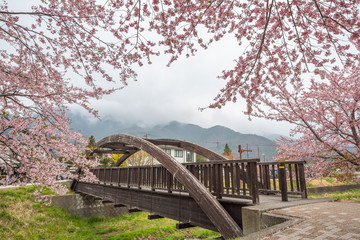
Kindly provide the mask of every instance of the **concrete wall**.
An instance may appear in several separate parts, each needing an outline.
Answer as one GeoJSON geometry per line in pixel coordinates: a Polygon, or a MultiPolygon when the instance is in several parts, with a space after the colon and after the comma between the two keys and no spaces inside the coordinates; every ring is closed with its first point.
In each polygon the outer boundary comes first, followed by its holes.
{"type": "Polygon", "coordinates": [[[343,185],[333,186],[315,187],[308,187],[307,190],[308,194],[320,194],[330,192],[340,192],[345,191],[351,189],[358,189],[360,188],[360,184],[353,184],[351,185],[343,185]]]}
{"type": "Polygon", "coordinates": [[[259,231],[262,229],[270,227],[284,222],[288,220],[290,220],[284,216],[275,215],[270,213],[268,213],[261,209],[257,209],[256,207],[244,207],[243,206],[242,211],[242,212],[243,234],[246,235],[259,231]]]}
{"type": "Polygon", "coordinates": [[[77,194],[72,194],[70,195],[53,196],[51,199],[53,206],[60,207],[66,209],[70,213],[82,217],[92,217],[96,216],[113,217],[119,216],[124,214],[128,212],[128,209],[125,207],[114,207],[114,203],[104,203],[100,200],[96,200],[93,198],[88,196],[84,196],[77,194]]]}

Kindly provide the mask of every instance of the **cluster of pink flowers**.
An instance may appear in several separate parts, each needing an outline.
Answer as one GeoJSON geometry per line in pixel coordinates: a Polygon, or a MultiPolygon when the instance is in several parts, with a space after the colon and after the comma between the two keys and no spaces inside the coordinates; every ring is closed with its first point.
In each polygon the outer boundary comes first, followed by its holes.
{"type": "MultiPolygon", "coordinates": [[[[96,116],[96,112],[88,104],[88,98],[99,98],[120,88],[130,79],[136,78],[133,64],[143,65],[144,61],[151,64],[151,57],[163,53],[171,55],[170,63],[183,54],[187,56],[195,54],[198,48],[207,48],[212,42],[221,40],[226,34],[231,34],[237,39],[240,46],[249,46],[239,56],[233,69],[224,71],[222,77],[228,82],[209,107],[220,108],[229,101],[236,101],[239,96],[247,100],[247,113],[266,118],[292,121],[291,110],[282,118],[266,113],[266,109],[276,108],[274,97],[281,102],[290,98],[285,92],[291,94],[302,89],[307,80],[302,77],[305,72],[318,76],[324,84],[331,83],[331,71],[335,74],[341,70],[353,70],[359,65],[360,37],[360,24],[358,0],[318,0],[308,1],[268,0],[240,1],[218,0],[160,0],[139,1],[108,0],[104,5],[94,0],[46,0],[26,11],[17,9],[4,0],[0,5],[0,80],[0,156],[5,163],[12,156],[21,162],[20,171],[26,172],[30,180],[53,186],[55,176],[65,173],[62,163],[68,161],[77,166],[92,166],[95,162],[85,159],[82,153],[85,143],[82,136],[71,131],[65,114],[70,104],[78,104],[96,116]],[[118,82],[122,84],[112,88],[102,88],[101,81],[118,82]],[[69,80],[69,72],[78,74],[69,80]]],[[[310,95],[320,92],[313,89],[309,91],[310,95]]],[[[339,144],[346,148],[346,144],[339,140],[339,144]]],[[[317,87],[314,81],[312,88],[317,87]]]]}
{"type": "Polygon", "coordinates": [[[279,153],[277,157],[278,160],[307,160],[310,164],[310,173],[314,176],[326,176],[336,169],[340,169],[346,173],[353,173],[356,167],[360,167],[360,91],[359,87],[360,81],[360,69],[356,68],[355,70],[349,73],[344,72],[340,74],[330,74],[325,77],[329,80],[327,83],[319,83],[313,80],[308,88],[302,87],[301,91],[289,91],[284,87],[279,93],[277,104],[272,106],[271,114],[268,115],[273,119],[293,123],[296,127],[292,129],[293,134],[299,137],[291,140],[283,138],[279,143],[278,148],[279,153]]]}

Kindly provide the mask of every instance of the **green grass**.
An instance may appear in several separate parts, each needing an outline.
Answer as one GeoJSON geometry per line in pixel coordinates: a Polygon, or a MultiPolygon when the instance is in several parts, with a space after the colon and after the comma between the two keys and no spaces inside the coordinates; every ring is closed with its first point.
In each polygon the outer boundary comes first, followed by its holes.
{"type": "Polygon", "coordinates": [[[309,195],[309,198],[329,198],[338,199],[342,201],[347,201],[356,202],[360,203],[360,189],[352,189],[342,192],[335,192],[320,194],[313,194],[309,195]]]}
{"type": "Polygon", "coordinates": [[[21,187],[16,189],[4,190],[0,190],[0,239],[72,239],[110,239],[167,239],[204,238],[213,239],[220,236],[219,233],[197,227],[179,230],[175,228],[176,221],[164,218],[149,221],[147,217],[148,214],[142,212],[130,214],[126,214],[116,218],[105,218],[101,217],[83,218],[71,215],[64,210],[43,204],[35,201],[34,191],[34,187],[21,187]]]}
{"type": "Polygon", "coordinates": [[[326,178],[312,179],[307,179],[307,183],[306,186],[309,187],[314,187],[329,186],[344,185],[355,184],[359,184],[359,182],[358,181],[349,179],[339,180],[337,178],[333,177],[324,177],[326,178]]]}

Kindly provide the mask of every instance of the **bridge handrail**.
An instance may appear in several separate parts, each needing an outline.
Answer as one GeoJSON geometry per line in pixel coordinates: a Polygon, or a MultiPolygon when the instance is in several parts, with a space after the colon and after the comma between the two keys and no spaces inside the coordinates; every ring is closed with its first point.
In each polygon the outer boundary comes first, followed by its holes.
{"type": "MultiPolygon", "coordinates": [[[[259,202],[258,188],[257,180],[256,165],[260,159],[250,159],[248,160],[240,160],[218,161],[190,163],[183,164],[210,192],[218,198],[227,197],[225,196],[250,199],[255,203],[259,202]]],[[[165,190],[169,192],[177,192],[186,191],[182,185],[177,180],[168,170],[161,165],[149,165],[149,166],[105,168],[96,168],[91,170],[98,178],[101,183],[116,185],[121,187],[149,188],[154,191],[157,190],[165,190]]]]}
{"type": "MultiPolygon", "coordinates": [[[[202,165],[211,164],[215,165],[216,164],[233,163],[252,162],[260,163],[260,160],[258,159],[238,159],[236,160],[218,160],[203,162],[191,162],[183,163],[181,164],[185,166],[192,165],[202,165]]],[[[155,165],[151,165],[133,166],[123,166],[109,167],[106,169],[113,168],[111,169],[126,168],[139,168],[143,167],[143,168],[151,166],[155,167],[158,166],[163,166],[160,164],[153,164],[155,165]]],[[[92,168],[91,170],[95,169],[99,169],[97,168],[92,168]]]]}
{"type": "Polygon", "coordinates": [[[283,162],[277,161],[273,161],[269,162],[260,162],[257,164],[261,165],[276,164],[282,163],[291,164],[303,163],[304,164],[307,162],[305,161],[281,161],[283,162]]]}
{"type": "Polygon", "coordinates": [[[210,164],[216,164],[233,163],[240,163],[244,162],[247,163],[254,162],[258,163],[261,161],[258,159],[237,159],[235,160],[219,160],[203,162],[196,162],[182,163],[182,165],[193,165],[210,164]]]}
{"type": "Polygon", "coordinates": [[[302,198],[307,198],[305,174],[304,166],[307,161],[287,161],[283,162],[262,162],[258,163],[259,189],[262,193],[281,193],[283,201],[288,201],[288,194],[297,195],[301,195],[302,198]]]}

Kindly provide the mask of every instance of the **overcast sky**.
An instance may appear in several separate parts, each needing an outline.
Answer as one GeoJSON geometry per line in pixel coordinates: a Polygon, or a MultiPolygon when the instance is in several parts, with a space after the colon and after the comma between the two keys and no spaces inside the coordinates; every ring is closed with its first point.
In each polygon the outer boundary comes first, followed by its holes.
{"type": "MultiPolygon", "coordinates": [[[[137,125],[148,127],[159,124],[164,124],[175,120],[180,122],[196,124],[208,128],[219,124],[242,133],[289,135],[290,124],[280,123],[262,119],[254,119],[250,121],[243,113],[247,106],[241,100],[236,103],[228,103],[223,109],[207,109],[203,112],[199,111],[199,107],[205,107],[212,103],[213,99],[225,85],[226,81],[216,78],[221,74],[222,70],[229,69],[234,65],[234,60],[242,53],[245,46],[238,46],[234,38],[230,36],[215,43],[206,50],[199,49],[197,55],[189,58],[181,57],[169,67],[165,67],[171,57],[166,55],[152,58],[153,64],[136,68],[138,75],[138,81],[128,81],[129,85],[123,89],[96,101],[91,99],[91,106],[99,111],[101,119],[111,119],[130,126],[137,125]]],[[[29,1],[9,1],[9,8],[18,11],[28,11],[33,4],[40,2],[37,0],[29,1]]],[[[70,106],[71,113],[85,116],[89,122],[96,121],[94,117],[78,106],[70,106]]],[[[70,78],[74,80],[80,76],[70,74],[70,78]]]]}
{"type": "MultiPolygon", "coordinates": [[[[221,88],[225,85],[225,81],[216,77],[225,69],[229,69],[234,64],[234,60],[242,51],[232,39],[224,39],[212,45],[208,50],[200,50],[195,57],[187,58],[183,57],[169,67],[165,67],[170,56],[153,57],[153,64],[137,68],[138,76],[138,82],[129,81],[129,85],[123,89],[98,101],[91,101],[93,107],[98,110],[102,119],[112,119],[129,125],[152,126],[158,124],[163,124],[174,120],[182,122],[195,124],[205,127],[211,127],[215,125],[222,125],[242,133],[267,134],[271,133],[285,135],[289,135],[289,124],[275,122],[263,119],[254,119],[250,121],[242,112],[247,108],[243,102],[229,103],[223,109],[208,109],[202,112],[198,111],[199,107],[205,107],[210,104],[221,88]]],[[[77,107],[72,107],[71,112],[88,116],[90,122],[95,120],[77,107]]]]}
{"type": "MultiPolygon", "coordinates": [[[[221,74],[222,70],[229,69],[234,65],[234,60],[242,53],[245,46],[238,46],[234,38],[230,36],[215,43],[206,50],[199,50],[196,56],[188,58],[181,57],[169,67],[166,66],[171,56],[152,57],[153,64],[136,68],[138,75],[138,81],[128,81],[129,85],[123,89],[96,101],[90,100],[91,106],[98,110],[101,119],[111,119],[130,126],[137,125],[144,127],[149,127],[159,124],[164,124],[175,120],[180,122],[196,124],[206,128],[217,125],[221,125],[243,133],[289,135],[290,124],[280,123],[262,119],[254,119],[250,120],[243,113],[247,106],[241,100],[236,103],[228,103],[223,109],[207,109],[201,112],[198,107],[205,107],[212,103],[213,99],[225,85],[226,81],[216,78],[221,74]]],[[[10,8],[19,11],[28,9],[39,0],[25,1],[9,1],[10,8]]],[[[74,114],[83,115],[90,122],[97,121],[94,117],[78,106],[70,106],[70,111],[74,114]]],[[[79,77],[73,74],[73,80],[79,77]]]]}

